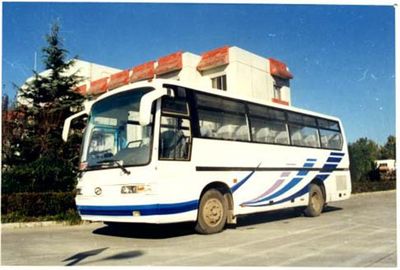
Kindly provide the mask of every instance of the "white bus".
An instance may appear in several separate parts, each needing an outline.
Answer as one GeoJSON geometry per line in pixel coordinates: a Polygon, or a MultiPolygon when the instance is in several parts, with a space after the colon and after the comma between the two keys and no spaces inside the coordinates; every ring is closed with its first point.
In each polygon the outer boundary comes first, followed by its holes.
{"type": "Polygon", "coordinates": [[[142,82],[126,85],[104,94],[87,106],[85,110],[68,118],[64,123],[63,139],[67,140],[70,122],[73,118],[87,114],[88,120],[83,139],[80,167],[81,171],[77,186],[76,205],[83,220],[111,222],[156,223],[168,223],[194,221],[196,231],[203,234],[220,232],[226,224],[234,224],[238,215],[267,211],[291,207],[303,207],[306,216],[318,216],[326,203],[347,199],[351,192],[348,151],[342,124],[338,118],[282,105],[268,104],[213,89],[196,89],[177,81],[156,79],[151,82],[142,82]]]}

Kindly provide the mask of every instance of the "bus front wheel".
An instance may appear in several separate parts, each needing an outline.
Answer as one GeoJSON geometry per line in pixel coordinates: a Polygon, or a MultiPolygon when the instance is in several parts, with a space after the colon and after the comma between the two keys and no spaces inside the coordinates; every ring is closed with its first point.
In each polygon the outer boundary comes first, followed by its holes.
{"type": "Polygon", "coordinates": [[[309,189],[309,201],[308,205],[304,211],[305,216],[311,217],[315,217],[320,215],[324,206],[325,202],[323,194],[321,187],[315,184],[310,184],[309,189]]]}
{"type": "Polygon", "coordinates": [[[196,231],[201,234],[210,234],[217,233],[223,230],[225,226],[227,219],[227,202],[221,192],[215,189],[211,189],[206,191],[201,198],[199,206],[197,222],[195,228],[196,231]]]}

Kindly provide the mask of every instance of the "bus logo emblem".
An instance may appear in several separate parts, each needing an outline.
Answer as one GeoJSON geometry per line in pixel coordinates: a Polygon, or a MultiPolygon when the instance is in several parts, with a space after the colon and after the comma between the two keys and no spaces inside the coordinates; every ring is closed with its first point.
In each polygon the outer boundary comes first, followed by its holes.
{"type": "Polygon", "coordinates": [[[101,195],[102,191],[103,190],[99,187],[96,187],[95,190],[95,194],[97,195],[101,195]]]}

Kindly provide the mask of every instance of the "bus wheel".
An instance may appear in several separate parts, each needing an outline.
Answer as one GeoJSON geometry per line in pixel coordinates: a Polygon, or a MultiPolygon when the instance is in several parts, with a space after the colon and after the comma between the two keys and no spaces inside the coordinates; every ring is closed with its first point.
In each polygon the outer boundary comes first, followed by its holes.
{"type": "Polygon", "coordinates": [[[199,208],[197,222],[195,228],[196,231],[201,234],[210,234],[217,233],[223,230],[227,220],[227,203],[224,197],[217,189],[211,189],[206,191],[201,198],[199,208]]]}
{"type": "Polygon", "coordinates": [[[314,184],[310,184],[309,191],[309,203],[305,210],[304,211],[305,216],[311,217],[315,217],[320,215],[324,206],[325,203],[323,194],[321,189],[319,185],[314,184]]]}

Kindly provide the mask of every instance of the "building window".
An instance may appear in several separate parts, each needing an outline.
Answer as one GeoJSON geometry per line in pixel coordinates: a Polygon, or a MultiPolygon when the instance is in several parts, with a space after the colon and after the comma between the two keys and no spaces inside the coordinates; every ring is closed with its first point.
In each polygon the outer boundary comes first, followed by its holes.
{"type": "Polygon", "coordinates": [[[274,93],[274,98],[278,100],[283,100],[283,93],[282,89],[285,85],[285,87],[289,87],[290,85],[289,79],[285,79],[277,77],[278,76],[273,76],[274,82],[274,87],[273,85],[274,93]]]}
{"type": "Polygon", "coordinates": [[[280,100],[281,100],[281,86],[279,86],[275,84],[274,85],[274,98],[280,100]]]}
{"type": "Polygon", "coordinates": [[[227,91],[227,86],[226,75],[222,75],[217,77],[211,78],[212,84],[212,88],[214,88],[227,91]]]}

